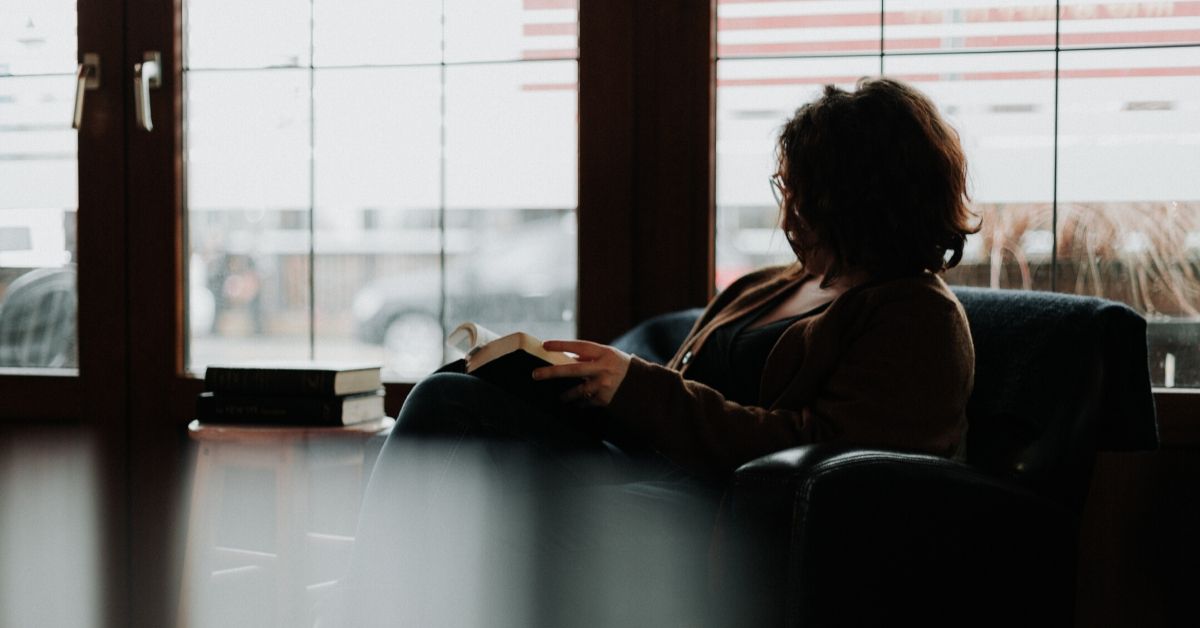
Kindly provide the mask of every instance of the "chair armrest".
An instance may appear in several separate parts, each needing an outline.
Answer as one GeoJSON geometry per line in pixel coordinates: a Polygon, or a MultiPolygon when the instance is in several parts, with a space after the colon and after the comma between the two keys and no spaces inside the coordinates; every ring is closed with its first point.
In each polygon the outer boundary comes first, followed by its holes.
{"type": "Polygon", "coordinates": [[[737,471],[722,514],[728,542],[721,577],[724,589],[732,594],[741,619],[753,618],[747,625],[879,625],[940,623],[974,625],[1000,619],[1013,625],[1069,623],[1073,606],[1077,521],[1070,511],[1011,482],[958,462],[927,455],[820,445],[794,448],[750,462],[737,471]]]}

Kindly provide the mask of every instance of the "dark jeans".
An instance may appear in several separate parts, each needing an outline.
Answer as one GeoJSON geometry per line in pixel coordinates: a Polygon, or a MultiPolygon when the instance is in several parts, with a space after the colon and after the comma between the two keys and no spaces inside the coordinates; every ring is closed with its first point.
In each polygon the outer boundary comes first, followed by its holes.
{"type": "Polygon", "coordinates": [[[541,410],[495,386],[471,376],[445,373],[429,376],[412,390],[378,459],[366,491],[356,544],[349,608],[354,626],[575,626],[700,625],[703,615],[708,543],[716,507],[715,493],[662,457],[603,442],[598,436],[603,411],[581,408],[541,410]]]}

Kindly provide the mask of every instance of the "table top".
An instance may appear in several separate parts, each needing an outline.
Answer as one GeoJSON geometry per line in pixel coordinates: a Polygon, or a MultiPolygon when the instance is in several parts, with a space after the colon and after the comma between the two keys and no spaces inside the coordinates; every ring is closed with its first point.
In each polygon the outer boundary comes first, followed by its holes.
{"type": "Polygon", "coordinates": [[[327,438],[357,438],[364,439],[378,432],[392,427],[395,422],[392,418],[385,417],[376,420],[342,426],[260,425],[201,423],[196,419],[188,424],[189,437],[193,440],[201,441],[258,442],[276,442],[292,440],[303,440],[327,438]]]}

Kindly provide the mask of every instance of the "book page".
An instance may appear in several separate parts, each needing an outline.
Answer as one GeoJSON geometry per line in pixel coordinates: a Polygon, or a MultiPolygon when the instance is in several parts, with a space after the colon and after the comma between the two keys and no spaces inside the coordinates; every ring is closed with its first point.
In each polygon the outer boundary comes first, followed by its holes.
{"type": "Polygon", "coordinates": [[[478,348],[500,337],[497,333],[471,322],[464,322],[454,329],[447,337],[446,343],[450,351],[450,358],[455,359],[466,357],[478,348]]]}

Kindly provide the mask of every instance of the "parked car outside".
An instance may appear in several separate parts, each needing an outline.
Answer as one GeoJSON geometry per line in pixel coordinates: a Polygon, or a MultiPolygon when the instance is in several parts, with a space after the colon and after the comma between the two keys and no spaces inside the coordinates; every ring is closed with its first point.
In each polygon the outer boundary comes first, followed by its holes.
{"type": "Polygon", "coordinates": [[[385,366],[405,380],[423,377],[446,361],[444,339],[448,330],[468,320],[501,334],[521,330],[545,339],[574,337],[577,274],[575,222],[573,216],[524,223],[500,234],[493,231],[477,249],[447,258],[444,271],[437,266],[373,280],[357,292],[352,303],[356,338],[364,342],[383,346],[385,366]]]}

